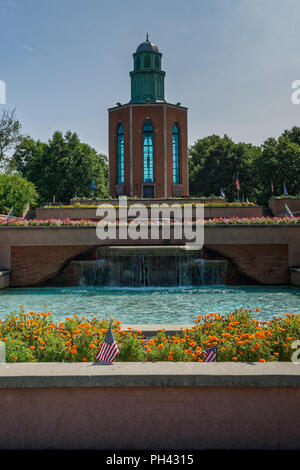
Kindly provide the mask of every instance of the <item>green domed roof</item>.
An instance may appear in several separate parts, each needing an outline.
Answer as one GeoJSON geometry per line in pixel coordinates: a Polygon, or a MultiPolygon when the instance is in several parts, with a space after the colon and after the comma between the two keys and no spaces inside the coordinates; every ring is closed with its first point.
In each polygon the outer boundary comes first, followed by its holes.
{"type": "Polygon", "coordinates": [[[149,41],[148,37],[148,33],[147,36],[146,41],[140,44],[137,48],[136,53],[145,52],[154,52],[158,53],[159,51],[157,45],[149,41]]]}

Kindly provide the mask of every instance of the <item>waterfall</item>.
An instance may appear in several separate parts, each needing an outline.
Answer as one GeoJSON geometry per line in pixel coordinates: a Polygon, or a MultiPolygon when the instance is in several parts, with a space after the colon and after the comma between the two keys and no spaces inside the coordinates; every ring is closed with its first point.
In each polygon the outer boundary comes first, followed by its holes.
{"type": "Polygon", "coordinates": [[[183,249],[183,247],[149,247],[142,248],[138,247],[104,247],[99,249],[98,254],[99,258],[95,260],[76,260],[70,261],[79,279],[79,285],[121,287],[163,287],[217,285],[226,283],[227,260],[209,260],[201,258],[201,252],[192,253],[183,249]]]}

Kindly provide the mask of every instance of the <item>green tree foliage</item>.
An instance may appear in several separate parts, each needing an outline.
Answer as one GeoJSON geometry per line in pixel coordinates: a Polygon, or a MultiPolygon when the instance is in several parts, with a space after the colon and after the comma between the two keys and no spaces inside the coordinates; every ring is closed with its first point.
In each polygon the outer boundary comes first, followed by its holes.
{"type": "Polygon", "coordinates": [[[250,144],[240,143],[236,144],[226,135],[223,137],[213,135],[197,140],[190,150],[189,170],[190,176],[190,193],[194,195],[207,197],[212,195],[219,196],[221,187],[225,192],[227,200],[232,201],[237,197],[237,191],[235,183],[238,174],[241,187],[240,198],[244,193],[245,197],[253,199],[255,195],[255,175],[253,169],[254,160],[260,156],[260,148],[250,144]]]}
{"type": "Polygon", "coordinates": [[[283,196],[283,184],[286,184],[289,195],[296,195],[300,193],[300,127],[294,127],[290,130],[285,130],[278,139],[272,138],[266,139],[262,146],[256,146],[244,143],[235,143],[227,136],[222,137],[214,135],[197,140],[190,150],[189,168],[190,184],[190,194],[207,197],[212,195],[219,196],[221,186],[224,190],[228,201],[233,201],[237,196],[237,190],[235,184],[237,174],[238,174],[241,188],[239,196],[243,195],[251,201],[267,206],[269,199],[272,195],[271,188],[271,181],[274,186],[274,196],[283,196]]]}
{"type": "Polygon", "coordinates": [[[0,163],[2,167],[5,167],[6,161],[9,157],[8,153],[15,147],[18,142],[20,138],[21,124],[16,118],[15,109],[11,110],[2,110],[0,117],[0,163]]]}
{"type": "Polygon", "coordinates": [[[108,172],[106,156],[97,153],[95,149],[86,144],[81,142],[76,134],[69,131],[64,135],[60,132],[56,131],[51,139],[46,143],[35,141],[29,137],[23,137],[17,146],[10,164],[10,169],[20,173],[30,181],[34,183],[40,196],[39,203],[48,203],[52,200],[54,195],[57,202],[68,203],[75,194],[79,197],[92,197],[91,189],[92,175],[94,175],[95,190],[94,195],[99,198],[107,196],[108,189],[107,186],[108,172]]]}
{"type": "Polygon", "coordinates": [[[34,185],[30,182],[23,178],[17,175],[0,174],[0,213],[7,214],[9,210],[13,207],[13,215],[17,216],[21,216],[27,204],[30,204],[31,207],[34,207],[38,198],[38,195],[34,185]]]}
{"type": "Polygon", "coordinates": [[[283,185],[286,184],[289,195],[298,195],[300,191],[300,128],[294,127],[290,130],[286,130],[278,139],[270,138],[265,141],[262,146],[262,151],[260,157],[256,160],[254,165],[256,174],[258,175],[257,190],[257,202],[265,205],[271,194],[271,181],[273,182],[274,188],[274,196],[279,196],[283,195],[283,185]]]}

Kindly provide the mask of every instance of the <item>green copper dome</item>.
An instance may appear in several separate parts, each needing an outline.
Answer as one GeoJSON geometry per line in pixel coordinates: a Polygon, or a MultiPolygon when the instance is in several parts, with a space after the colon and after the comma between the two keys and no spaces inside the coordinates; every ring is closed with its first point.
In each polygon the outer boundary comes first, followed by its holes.
{"type": "Polygon", "coordinates": [[[133,55],[134,63],[134,70],[130,72],[131,80],[131,102],[134,103],[157,102],[164,102],[164,82],[165,72],[161,70],[161,59],[162,55],[159,51],[157,45],[149,41],[148,35],[147,33],[146,41],[140,44],[133,55]]]}
{"type": "Polygon", "coordinates": [[[157,45],[149,41],[148,36],[148,34],[146,40],[146,41],[140,44],[137,49],[136,52],[136,53],[145,52],[154,52],[159,53],[159,51],[157,45]]]}

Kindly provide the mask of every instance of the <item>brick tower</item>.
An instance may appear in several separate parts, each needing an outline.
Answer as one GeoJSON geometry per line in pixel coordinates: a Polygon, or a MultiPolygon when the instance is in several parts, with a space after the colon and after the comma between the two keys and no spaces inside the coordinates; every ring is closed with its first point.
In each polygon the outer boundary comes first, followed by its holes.
{"type": "Polygon", "coordinates": [[[187,112],[187,108],[180,106],[180,103],[172,104],[166,102],[164,94],[164,83],[165,73],[161,68],[161,61],[162,55],[155,44],[150,42],[147,35],[146,41],[139,45],[133,56],[134,64],[134,70],[130,72],[131,82],[131,101],[126,104],[117,103],[117,106],[109,109],[109,176],[110,195],[114,196],[125,195],[129,197],[156,198],[166,198],[176,196],[188,196],[187,112]]]}

